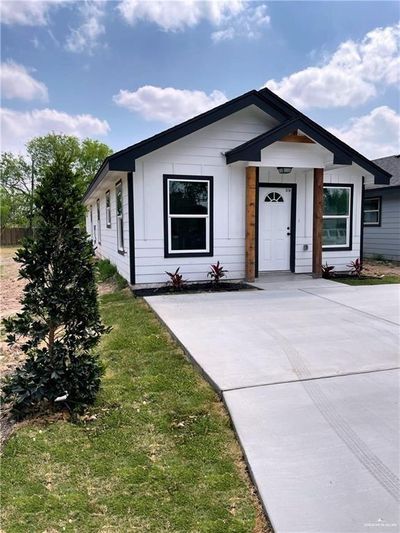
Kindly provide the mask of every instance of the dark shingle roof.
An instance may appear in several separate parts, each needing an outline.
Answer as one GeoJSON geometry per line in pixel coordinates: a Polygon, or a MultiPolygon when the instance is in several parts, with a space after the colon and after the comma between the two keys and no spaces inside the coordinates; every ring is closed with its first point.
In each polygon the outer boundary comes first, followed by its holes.
{"type": "Polygon", "coordinates": [[[384,170],[392,175],[390,181],[390,185],[371,185],[366,188],[375,188],[400,186],[400,154],[395,155],[379,158],[372,161],[379,166],[384,170]]]}

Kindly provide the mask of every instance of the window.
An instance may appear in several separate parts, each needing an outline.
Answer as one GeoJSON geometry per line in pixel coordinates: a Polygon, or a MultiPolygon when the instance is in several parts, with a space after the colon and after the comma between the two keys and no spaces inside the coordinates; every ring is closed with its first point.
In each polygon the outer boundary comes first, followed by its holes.
{"type": "Polygon", "coordinates": [[[283,198],[279,192],[270,192],[267,196],[266,195],[265,202],[284,202],[283,198]]]}
{"type": "Polygon", "coordinates": [[[380,226],[381,222],[381,197],[377,197],[375,198],[365,198],[363,207],[364,211],[364,225],[371,226],[380,226]]]}
{"type": "Polygon", "coordinates": [[[111,204],[110,191],[107,191],[106,194],[106,226],[107,228],[111,228],[111,204]]]}
{"type": "Polygon", "coordinates": [[[101,244],[101,230],[100,211],[100,201],[98,198],[96,203],[97,207],[97,229],[98,233],[97,238],[98,243],[101,244]]]}
{"type": "Polygon", "coordinates": [[[324,187],[323,225],[323,249],[351,249],[351,237],[352,225],[351,221],[352,195],[352,186],[341,185],[337,186],[328,185],[324,187]]]}
{"type": "Polygon", "coordinates": [[[95,238],[93,224],[93,208],[94,207],[90,206],[90,228],[91,236],[93,243],[95,240],[95,238]]]}
{"type": "Polygon", "coordinates": [[[117,243],[118,251],[122,253],[124,252],[124,233],[123,210],[123,197],[122,182],[118,182],[116,185],[116,213],[117,235],[117,243]]]}
{"type": "Polygon", "coordinates": [[[213,230],[212,215],[213,210],[212,205],[212,177],[182,176],[164,176],[165,234],[165,257],[178,256],[190,256],[194,255],[211,256],[213,252],[212,234],[213,230]]]}

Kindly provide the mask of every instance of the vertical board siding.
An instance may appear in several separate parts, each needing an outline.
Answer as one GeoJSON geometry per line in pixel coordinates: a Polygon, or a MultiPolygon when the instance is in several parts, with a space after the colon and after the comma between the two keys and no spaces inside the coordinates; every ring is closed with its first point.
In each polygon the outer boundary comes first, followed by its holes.
{"type": "MultiPolygon", "coordinates": [[[[245,225],[246,163],[238,163],[228,166],[225,159],[226,152],[275,126],[276,122],[258,109],[250,107],[136,160],[136,169],[133,176],[135,243],[135,271],[137,284],[162,283],[169,279],[164,271],[173,271],[179,267],[185,279],[192,281],[206,280],[210,264],[219,260],[227,270],[229,279],[243,279],[245,275],[245,225]],[[163,174],[213,176],[214,190],[214,253],[213,257],[164,258],[163,181],[163,174]]],[[[301,149],[303,160],[298,160],[299,168],[284,176],[279,175],[275,167],[259,167],[259,182],[297,183],[295,272],[308,273],[312,271],[312,217],[313,195],[313,168],[306,168],[306,151],[301,149]]],[[[122,257],[117,251],[115,200],[115,182],[107,177],[101,185],[101,192],[94,191],[91,202],[94,206],[98,193],[101,201],[102,242],[97,249],[98,256],[109,258],[117,267],[122,276],[129,281],[128,194],[126,175],[123,180],[125,240],[126,254],[122,257]],[[108,188],[111,192],[112,228],[105,228],[105,193],[108,188]]],[[[360,248],[361,182],[361,172],[357,166],[325,171],[324,183],[354,183],[353,222],[353,249],[349,251],[323,252],[323,263],[335,264],[336,270],[346,270],[349,261],[358,257],[360,248]]],[[[312,157],[320,162],[321,153],[309,144],[312,148],[312,157]]],[[[90,218],[88,212],[87,227],[90,233],[90,218]]],[[[277,156],[282,153],[282,147],[277,146],[277,156]]],[[[298,149],[295,157],[300,157],[298,149]]],[[[268,153],[272,157],[272,148],[268,153]]]]}
{"type": "Polygon", "coordinates": [[[400,190],[392,188],[380,191],[379,189],[367,190],[365,194],[365,198],[381,197],[381,226],[364,226],[364,257],[371,257],[377,255],[382,256],[386,259],[400,261],[400,190]]]}

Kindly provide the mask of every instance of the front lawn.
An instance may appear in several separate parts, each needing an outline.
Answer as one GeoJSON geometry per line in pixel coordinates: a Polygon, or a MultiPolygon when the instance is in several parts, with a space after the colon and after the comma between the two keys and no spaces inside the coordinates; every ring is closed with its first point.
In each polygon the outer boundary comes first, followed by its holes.
{"type": "Polygon", "coordinates": [[[143,301],[133,298],[127,290],[105,295],[101,298],[103,320],[114,329],[101,343],[101,353],[107,368],[98,402],[79,424],[72,424],[59,417],[52,421],[24,421],[6,444],[2,459],[2,530],[8,533],[34,531],[47,532],[88,532],[93,531],[118,532],[262,532],[268,529],[242,463],[240,451],[226,414],[216,395],[191,366],[143,301]]]}

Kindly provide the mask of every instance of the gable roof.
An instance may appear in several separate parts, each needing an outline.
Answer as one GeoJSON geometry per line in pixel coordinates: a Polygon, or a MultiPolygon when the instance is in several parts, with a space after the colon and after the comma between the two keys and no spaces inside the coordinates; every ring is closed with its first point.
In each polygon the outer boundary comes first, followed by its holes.
{"type": "MultiPolygon", "coordinates": [[[[135,171],[135,160],[148,154],[166,145],[190,134],[253,104],[273,117],[282,122],[281,126],[285,128],[292,119],[301,120],[302,128],[306,127],[313,131],[313,135],[318,135],[328,145],[335,147],[338,159],[349,161],[348,164],[353,161],[375,176],[375,183],[389,184],[390,174],[351,148],[265,87],[259,91],[253,90],[162,132],[117,152],[106,158],[90,184],[85,194],[84,199],[88,197],[109,171],[135,171]]],[[[249,142],[255,141],[271,132],[266,133],[249,142]]]]}

